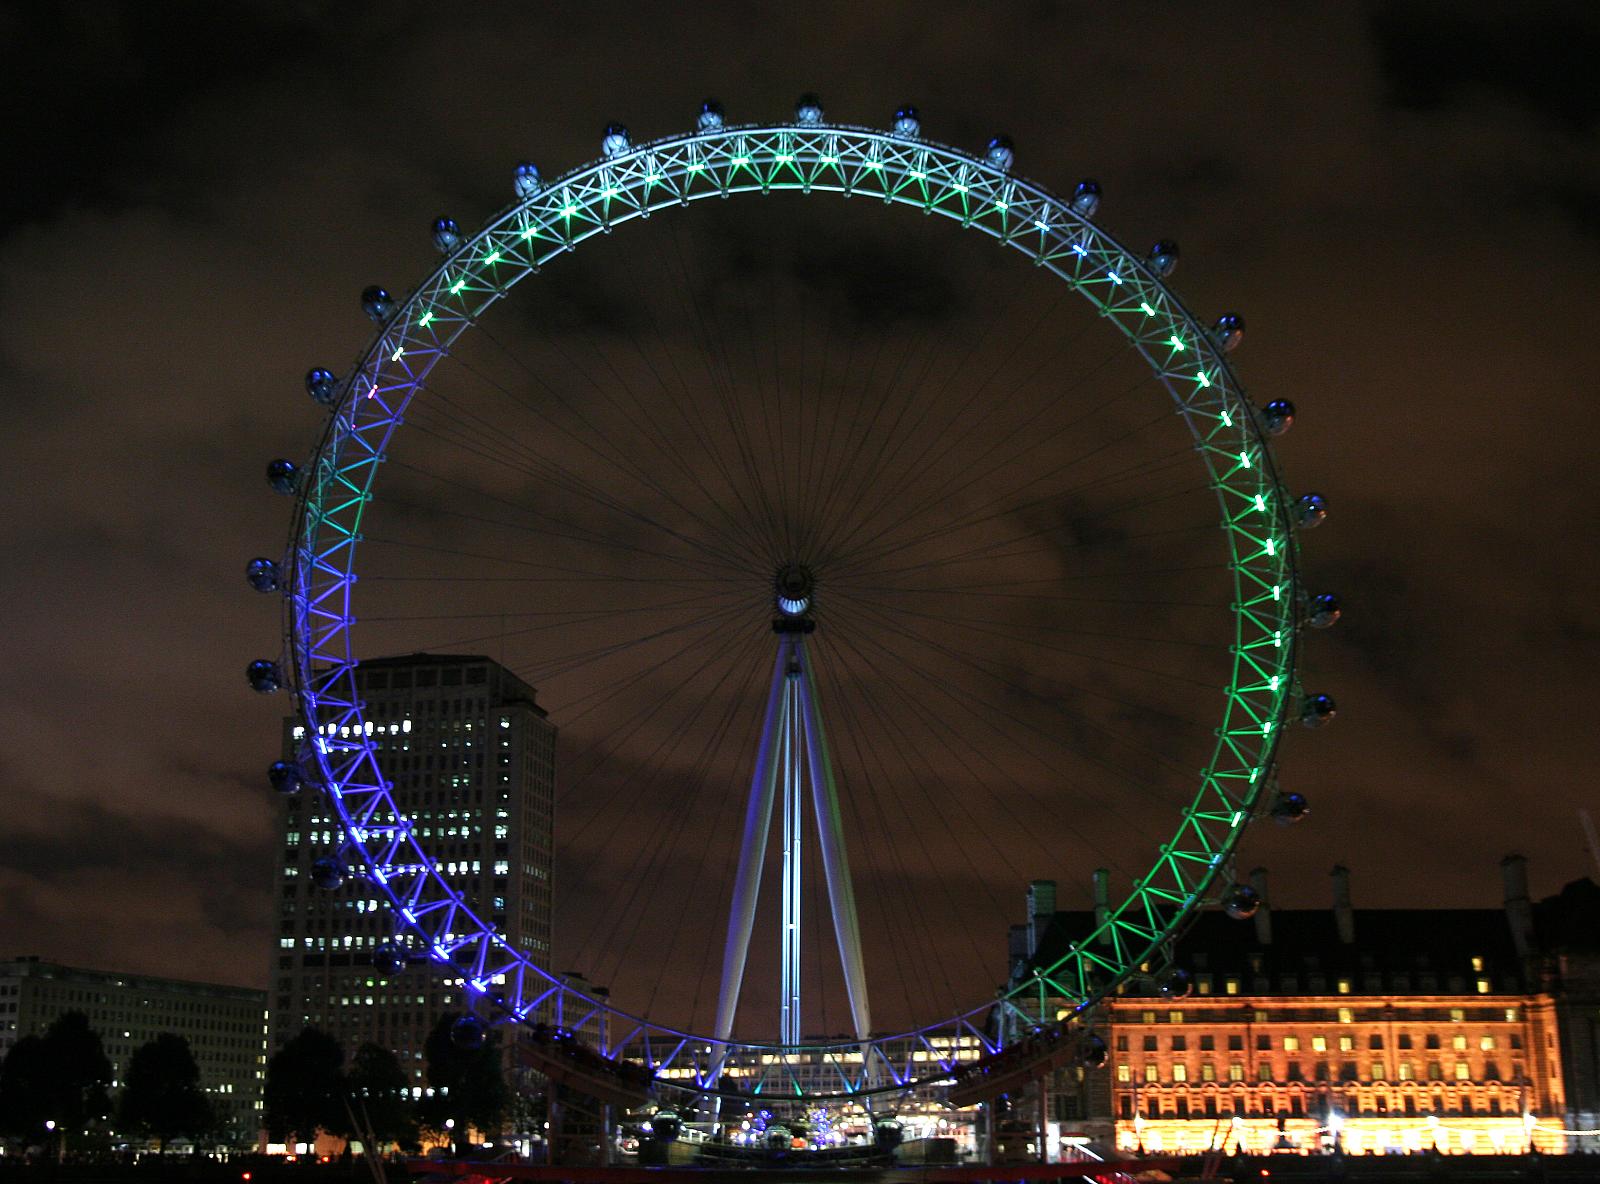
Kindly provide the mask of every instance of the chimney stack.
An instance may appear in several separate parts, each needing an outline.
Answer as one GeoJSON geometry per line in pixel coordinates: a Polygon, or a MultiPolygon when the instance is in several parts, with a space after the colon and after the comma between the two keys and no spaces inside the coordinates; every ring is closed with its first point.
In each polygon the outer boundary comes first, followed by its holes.
{"type": "Polygon", "coordinates": [[[1533,951],[1533,913],[1528,893],[1527,862],[1524,856],[1510,853],[1501,862],[1505,911],[1518,957],[1525,958],[1533,951]]]}
{"type": "Polygon", "coordinates": [[[1056,911],[1056,882],[1052,880],[1036,880],[1029,883],[1028,891],[1028,940],[1030,957],[1039,948],[1039,944],[1056,911]]]}
{"type": "Polygon", "coordinates": [[[1029,947],[1030,925],[1014,924],[1008,928],[1008,970],[1014,970],[1028,959],[1032,951],[1029,947]]]}
{"type": "Polygon", "coordinates": [[[1104,868],[1096,868],[1092,874],[1092,889],[1094,916],[1094,921],[1096,928],[1104,925],[1109,916],[1109,871],[1104,868]]]}
{"type": "Polygon", "coordinates": [[[1342,944],[1349,945],[1354,944],[1354,922],[1350,894],[1348,869],[1341,865],[1336,865],[1330,872],[1333,883],[1333,903],[1338,939],[1342,944]]]}
{"type": "Polygon", "coordinates": [[[1250,883],[1259,900],[1259,906],[1254,916],[1255,933],[1258,944],[1270,945],[1272,941],[1271,912],[1268,894],[1267,871],[1264,867],[1257,867],[1250,872],[1250,883]]]}

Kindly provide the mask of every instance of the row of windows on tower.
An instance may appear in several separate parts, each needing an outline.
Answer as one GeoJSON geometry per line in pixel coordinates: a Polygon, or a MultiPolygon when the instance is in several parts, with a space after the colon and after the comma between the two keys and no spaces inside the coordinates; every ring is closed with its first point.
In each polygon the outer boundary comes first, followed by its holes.
{"type": "MultiPolygon", "coordinates": [[[[1482,1073],[1474,1075],[1470,1061],[1460,1060],[1449,1063],[1431,1061],[1424,1064],[1403,1060],[1396,1064],[1392,1075],[1384,1061],[1371,1061],[1364,1076],[1359,1062],[1347,1059],[1336,1066],[1327,1061],[1314,1062],[1309,1080],[1350,1082],[1367,1081],[1375,1082],[1423,1080],[1437,1082],[1452,1080],[1459,1082],[1501,1080],[1499,1064],[1493,1060],[1484,1061],[1482,1073]]],[[[1141,1079],[1146,1083],[1169,1082],[1179,1084],[1194,1082],[1244,1082],[1247,1069],[1242,1062],[1233,1062],[1220,1069],[1213,1061],[1200,1062],[1197,1074],[1188,1064],[1180,1062],[1164,1066],[1154,1062],[1143,1064],[1141,1073],[1131,1064],[1117,1064],[1116,1081],[1126,1084],[1141,1079]]],[[[1291,1059],[1279,1073],[1270,1061],[1260,1061],[1256,1067],[1256,1079],[1263,1082],[1308,1080],[1301,1062],[1291,1059]]],[[[1524,1077],[1524,1064],[1514,1063],[1512,1079],[1520,1082],[1524,1077]]]]}

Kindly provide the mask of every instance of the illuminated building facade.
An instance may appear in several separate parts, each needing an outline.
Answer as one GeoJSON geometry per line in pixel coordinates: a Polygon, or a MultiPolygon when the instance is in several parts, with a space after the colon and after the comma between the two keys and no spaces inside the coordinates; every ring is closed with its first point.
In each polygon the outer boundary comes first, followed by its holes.
{"type": "Polygon", "coordinates": [[[263,991],[190,981],[67,967],[30,956],[0,962],[0,1060],[22,1036],[42,1035],[61,1014],[76,1011],[86,1015],[112,1065],[112,1094],[120,1090],[132,1053],[165,1032],[184,1037],[197,1064],[201,1086],[219,1118],[225,1141],[235,1144],[253,1143],[259,1126],[266,1055],[266,997],[263,991]]]}
{"type": "MultiPolygon", "coordinates": [[[[1096,1024],[1111,1050],[1105,1071],[1058,1070],[1043,1101],[1051,1133],[1081,1135],[1118,1150],[1157,1152],[1241,1151],[1510,1153],[1590,1150],[1592,1121],[1595,1045],[1587,1027],[1600,1012],[1571,986],[1597,983],[1593,956],[1574,946],[1567,928],[1595,939],[1600,893],[1594,886],[1534,905],[1527,898],[1524,861],[1513,856],[1504,863],[1505,909],[1352,909],[1345,869],[1335,868],[1331,910],[1274,910],[1267,899],[1265,872],[1252,874],[1264,904],[1248,921],[1207,912],[1177,941],[1172,962],[1192,975],[1187,997],[1163,997],[1150,982],[1132,984],[1104,1004],[1096,1024]]],[[[1015,973],[1054,961],[1072,936],[1092,928],[1092,913],[1053,912],[1053,892],[1033,886],[1031,924],[1012,928],[1015,973]]]]}
{"type": "MultiPolygon", "coordinates": [[[[411,821],[422,844],[480,916],[492,921],[507,941],[541,960],[549,955],[552,923],[552,826],[555,786],[555,729],[536,702],[534,688],[484,656],[416,654],[363,662],[356,680],[397,807],[411,821]]],[[[271,1043],[274,1051],[308,1025],[338,1037],[348,1055],[368,1040],[396,1052],[420,1093],[424,1086],[424,1043],[440,1014],[462,1007],[461,989],[418,953],[401,973],[386,973],[373,966],[373,951],[396,934],[386,903],[362,880],[352,876],[333,892],[314,887],[310,873],[314,859],[338,851],[340,829],[319,795],[310,791],[284,800],[281,817],[283,841],[278,868],[279,923],[272,960],[271,1043]]],[[[297,721],[289,720],[286,747],[291,756],[304,739],[297,721]]]]}

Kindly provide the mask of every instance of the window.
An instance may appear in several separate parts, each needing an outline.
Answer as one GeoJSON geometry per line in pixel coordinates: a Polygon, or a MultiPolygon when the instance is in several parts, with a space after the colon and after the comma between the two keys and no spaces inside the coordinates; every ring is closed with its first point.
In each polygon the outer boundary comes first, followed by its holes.
{"type": "Polygon", "coordinates": [[[1116,1051],[1127,1051],[1129,1047],[1128,1038],[1126,1034],[1119,1034],[1116,1038],[1116,1051]]]}
{"type": "Polygon", "coordinates": [[[1283,1050],[1292,1052],[1300,1050],[1300,1042],[1298,1036],[1285,1036],[1283,1039],[1283,1050]]]}
{"type": "Polygon", "coordinates": [[[1172,1066],[1172,1080],[1175,1082],[1183,1082],[1187,1080],[1187,1066],[1182,1063],[1177,1063],[1172,1066]]]}
{"type": "Polygon", "coordinates": [[[1436,1050],[1441,1047],[1439,1034],[1435,1033],[1430,1033],[1426,1035],[1424,1043],[1425,1048],[1431,1050],[1436,1050]]]}
{"type": "Polygon", "coordinates": [[[1464,1051],[1467,1047],[1467,1036],[1459,1034],[1453,1037],[1452,1046],[1455,1051],[1464,1051]]]}
{"type": "Polygon", "coordinates": [[[1291,1081],[1299,1081],[1304,1079],[1300,1061],[1290,1061],[1287,1065],[1287,1079],[1291,1081]]]}
{"type": "Polygon", "coordinates": [[[1146,1082],[1156,1082],[1158,1079],[1158,1066],[1153,1063],[1147,1063],[1144,1067],[1144,1078],[1146,1082]]]}
{"type": "Polygon", "coordinates": [[[1464,1061],[1457,1061],[1454,1065],[1454,1075],[1456,1079],[1461,1081],[1470,1080],[1470,1067],[1468,1063],[1464,1061]]]}
{"type": "Polygon", "coordinates": [[[1402,1080],[1411,1080],[1413,1077],[1411,1061],[1400,1061],[1397,1067],[1397,1079],[1402,1080]]]}
{"type": "Polygon", "coordinates": [[[1505,1009],[1504,1017],[1507,1022],[1517,1022],[1519,1018],[1517,1007],[1510,1007],[1505,1009]]]}
{"type": "Polygon", "coordinates": [[[1354,1038],[1348,1035],[1343,1035],[1338,1038],[1338,1047],[1341,1052],[1351,1052],[1354,1048],[1354,1038]]]}
{"type": "Polygon", "coordinates": [[[1199,1037],[1199,1047],[1201,1051],[1213,1051],[1215,1048],[1215,1039],[1213,1035],[1207,1034],[1199,1037]]]}
{"type": "Polygon", "coordinates": [[[1210,1061],[1206,1061],[1201,1064],[1201,1080],[1207,1082],[1212,1082],[1216,1080],[1216,1071],[1214,1063],[1210,1061]]]}
{"type": "Polygon", "coordinates": [[[1153,1024],[1156,1022],[1155,1017],[1155,1012],[1152,1010],[1146,1010],[1141,1013],[1141,1022],[1144,1024],[1153,1024]]]}
{"type": "Polygon", "coordinates": [[[1239,981],[1234,978],[1230,978],[1225,981],[1225,993],[1228,995],[1237,995],[1239,990],[1239,981]]]}
{"type": "Polygon", "coordinates": [[[1157,1038],[1153,1035],[1145,1035],[1142,1041],[1143,1050],[1149,1052],[1157,1051],[1157,1038]]]}
{"type": "Polygon", "coordinates": [[[1464,1022],[1465,1013],[1463,1008],[1454,1008],[1450,1010],[1450,1019],[1452,1023],[1459,1023],[1464,1022]]]}
{"type": "Polygon", "coordinates": [[[1344,995],[1350,994],[1352,989],[1352,983],[1350,979],[1346,978],[1341,978],[1337,980],[1337,990],[1339,994],[1344,995]]]}
{"type": "Polygon", "coordinates": [[[1271,1039],[1269,1035],[1261,1034],[1256,1037],[1256,1046],[1258,1050],[1265,1051],[1271,1049],[1271,1039]]]}
{"type": "Polygon", "coordinates": [[[1401,1033],[1398,1039],[1398,1047],[1402,1050],[1411,1050],[1413,1046],[1412,1034],[1408,1033],[1401,1033]]]}
{"type": "Polygon", "coordinates": [[[1474,956],[1471,960],[1471,967],[1474,972],[1482,972],[1484,968],[1484,959],[1480,956],[1474,956]]]}
{"type": "Polygon", "coordinates": [[[1126,1083],[1132,1080],[1131,1066],[1127,1064],[1118,1064],[1116,1072],[1118,1082],[1126,1083]]]}
{"type": "Polygon", "coordinates": [[[1175,1052],[1187,1051],[1187,1043],[1185,1035],[1179,1035],[1171,1037],[1171,1050],[1175,1052]]]}
{"type": "Polygon", "coordinates": [[[1384,1044],[1383,1035],[1376,1033],[1369,1035],[1368,1045],[1369,1049],[1376,1050],[1380,1050],[1384,1048],[1384,1044]]]}
{"type": "Polygon", "coordinates": [[[1428,1079],[1436,1081],[1443,1080],[1443,1075],[1441,1063],[1437,1061],[1430,1061],[1428,1064],[1428,1079]]]}
{"type": "Polygon", "coordinates": [[[1262,1061],[1258,1063],[1257,1076],[1259,1081],[1269,1081],[1273,1079],[1270,1062],[1262,1061]]]}
{"type": "Polygon", "coordinates": [[[1227,1045],[1229,1051],[1242,1051],[1244,1046],[1243,1041],[1243,1036],[1238,1034],[1232,1034],[1228,1036],[1227,1045]]]}
{"type": "Polygon", "coordinates": [[[1170,1024],[1182,1024],[1184,1021],[1184,1012],[1175,1010],[1167,1012],[1167,1022],[1170,1024]]]}
{"type": "Polygon", "coordinates": [[[1312,1051],[1320,1052],[1327,1052],[1327,1042],[1325,1037],[1321,1036],[1316,1036],[1311,1039],[1312,1051]]]}
{"type": "Polygon", "coordinates": [[[1243,1063],[1237,1062],[1231,1062],[1228,1071],[1228,1080],[1236,1082],[1243,1081],[1245,1076],[1243,1063]]]}
{"type": "Polygon", "coordinates": [[[1372,1080],[1376,1081],[1380,1081],[1384,1079],[1385,1075],[1383,1062],[1379,1061],[1373,1061],[1370,1066],[1370,1075],[1372,1080]]]}
{"type": "Polygon", "coordinates": [[[1482,994],[1487,994],[1491,993],[1491,985],[1489,980],[1485,978],[1478,978],[1475,984],[1477,993],[1482,994]]]}

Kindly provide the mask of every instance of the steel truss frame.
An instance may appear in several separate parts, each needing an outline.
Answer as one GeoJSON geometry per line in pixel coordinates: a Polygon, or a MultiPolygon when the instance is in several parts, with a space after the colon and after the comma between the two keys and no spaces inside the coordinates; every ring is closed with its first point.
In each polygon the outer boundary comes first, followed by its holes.
{"type": "Polygon", "coordinates": [[[988,1022],[995,1007],[1014,1022],[1038,1022],[1047,999],[1067,999],[1079,1013],[1151,959],[1207,894],[1271,783],[1274,752],[1292,700],[1300,596],[1289,502],[1257,417],[1210,332],[1175,297],[1149,265],[1063,199],[981,157],[922,139],[861,127],[822,124],[727,127],[633,146],[553,180],[464,240],[390,315],[344,379],[297,504],[287,563],[286,624],[289,675],[310,741],[307,773],[322,786],[345,830],[345,861],[380,891],[417,948],[459,975],[502,1023],[541,1017],[574,1030],[608,1013],[606,1054],[640,1056],[658,1067],[693,1070],[675,1083],[700,1090],[808,1096],[852,1095],[940,1079],[955,1069],[954,1052],[930,1034],[974,1036],[991,1050],[1007,1025],[988,1022]],[[1159,847],[1151,867],[1093,931],[1035,978],[934,1026],[896,1036],[797,1049],[686,1033],[628,1014],[561,982],[470,910],[397,810],[356,691],[351,633],[362,521],[393,433],[452,343],[515,286],[594,236],[698,200],[783,190],[905,205],[993,237],[1080,293],[1143,356],[1189,427],[1215,493],[1234,583],[1232,665],[1213,752],[1173,836],[1159,847]],[[825,1061],[832,1087],[819,1088],[793,1068],[801,1058],[825,1061]],[[716,1078],[734,1065],[740,1069],[736,1090],[716,1078]]]}

